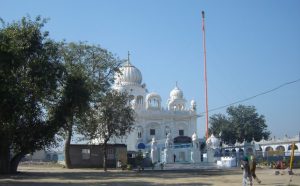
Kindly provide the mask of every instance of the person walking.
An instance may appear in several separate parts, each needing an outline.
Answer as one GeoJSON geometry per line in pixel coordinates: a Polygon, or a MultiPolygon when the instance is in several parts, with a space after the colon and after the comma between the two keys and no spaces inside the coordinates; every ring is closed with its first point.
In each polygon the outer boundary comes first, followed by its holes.
{"type": "Polygon", "coordinates": [[[255,172],[256,170],[256,159],[254,155],[251,155],[250,158],[250,164],[249,162],[250,166],[250,171],[252,176],[255,181],[256,179],[256,182],[260,184],[261,182],[261,181],[257,176],[255,172]]]}
{"type": "Polygon", "coordinates": [[[248,157],[245,156],[241,161],[241,167],[243,171],[243,180],[242,184],[243,186],[247,186],[248,180],[249,178],[250,186],[253,186],[252,180],[252,176],[250,170],[249,162],[248,157]]]}

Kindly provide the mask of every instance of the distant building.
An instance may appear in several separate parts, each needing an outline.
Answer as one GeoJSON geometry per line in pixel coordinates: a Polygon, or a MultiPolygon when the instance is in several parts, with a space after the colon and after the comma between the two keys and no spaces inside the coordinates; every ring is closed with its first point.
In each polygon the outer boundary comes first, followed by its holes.
{"type": "Polygon", "coordinates": [[[258,154],[258,153],[265,157],[266,156],[275,156],[279,155],[284,156],[290,156],[291,154],[292,148],[292,144],[295,143],[295,152],[294,150],[295,156],[300,156],[300,150],[299,152],[300,142],[300,133],[299,135],[292,137],[285,136],[285,137],[280,139],[280,138],[276,139],[274,136],[272,139],[268,140],[255,141],[253,140],[249,143],[244,141],[243,143],[239,143],[237,142],[233,145],[229,146],[227,145],[223,145],[223,147],[226,151],[227,154],[232,154],[232,152],[242,152],[243,155],[251,154],[255,153],[258,154]]]}
{"type": "Polygon", "coordinates": [[[59,152],[52,151],[40,150],[39,151],[35,151],[35,152],[31,154],[27,154],[23,159],[23,161],[41,162],[58,162],[58,158],[59,152]]]}
{"type": "MultiPolygon", "coordinates": [[[[293,167],[300,167],[299,159],[300,161],[300,149],[299,151],[300,143],[300,134],[296,135],[298,136],[292,137],[288,137],[287,134],[284,138],[280,139],[273,138],[268,140],[255,141],[254,139],[250,142],[243,141],[242,143],[237,142],[234,144],[226,145],[228,144],[223,144],[220,146],[217,145],[220,144],[218,139],[212,135],[213,136],[208,139],[213,138],[216,143],[215,150],[212,151],[210,158],[213,162],[217,161],[218,165],[223,166],[231,167],[232,166],[236,166],[244,156],[255,155],[258,162],[289,162],[293,149],[293,143],[294,145],[294,162],[293,167]]],[[[206,144],[209,145],[209,139],[206,144]]]]}

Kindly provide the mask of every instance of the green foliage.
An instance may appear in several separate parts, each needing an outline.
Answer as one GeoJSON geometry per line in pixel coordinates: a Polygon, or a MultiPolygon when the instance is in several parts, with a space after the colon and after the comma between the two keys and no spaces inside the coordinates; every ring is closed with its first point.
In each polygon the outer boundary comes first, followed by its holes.
{"type": "Polygon", "coordinates": [[[267,125],[266,125],[264,116],[257,113],[254,106],[249,106],[239,105],[236,107],[232,106],[227,109],[228,116],[220,114],[216,114],[210,117],[210,125],[209,132],[221,137],[222,141],[228,144],[233,144],[237,141],[242,143],[245,139],[249,143],[254,137],[254,140],[258,141],[262,139],[268,139],[270,133],[267,129],[267,125]]]}
{"type": "Polygon", "coordinates": [[[98,46],[90,45],[81,42],[79,43],[68,43],[70,44],[63,43],[60,48],[60,51],[62,56],[62,60],[66,68],[65,78],[63,83],[61,94],[62,99],[59,103],[59,105],[54,112],[57,120],[63,124],[62,129],[59,134],[65,139],[65,159],[66,165],[69,169],[71,165],[69,154],[69,147],[74,129],[80,129],[75,132],[84,133],[88,130],[86,128],[88,122],[94,119],[88,117],[93,117],[92,112],[92,108],[96,103],[100,102],[101,97],[108,91],[113,81],[113,75],[120,63],[110,52],[98,46]]]}
{"type": "Polygon", "coordinates": [[[19,161],[25,154],[38,150],[50,145],[54,142],[54,135],[57,131],[58,127],[53,124],[49,118],[49,109],[54,106],[57,100],[57,91],[58,82],[62,77],[64,67],[60,64],[59,45],[48,38],[48,32],[40,31],[46,22],[39,17],[34,20],[25,17],[20,21],[9,24],[3,23],[0,29],[0,154],[0,173],[15,172],[19,161]],[[9,158],[9,153],[10,149],[14,152],[14,156],[9,158]]]}
{"type": "MultiPolygon", "coordinates": [[[[91,128],[98,128],[99,133],[88,137],[99,137],[108,140],[112,135],[117,136],[125,135],[130,130],[133,123],[133,110],[127,105],[128,99],[127,95],[110,91],[114,74],[122,62],[109,52],[101,47],[82,43],[58,43],[48,38],[49,32],[42,32],[42,28],[46,22],[39,17],[33,20],[27,17],[20,21],[7,24],[1,18],[0,41],[0,173],[7,173],[16,171],[19,160],[26,154],[42,149],[54,143],[54,137],[60,128],[60,133],[66,140],[66,144],[70,144],[74,128],[83,134],[89,133],[91,128]],[[99,126],[94,121],[100,122],[99,126]],[[14,154],[11,158],[11,150],[14,154]]],[[[65,151],[68,155],[68,145],[65,151]]],[[[95,134],[95,130],[89,134],[95,134]]]]}
{"type": "Polygon", "coordinates": [[[142,152],[139,150],[135,158],[135,162],[137,166],[139,172],[143,170],[144,170],[143,164],[143,160],[144,158],[142,152]]]}
{"type": "Polygon", "coordinates": [[[119,138],[126,135],[131,131],[134,124],[134,110],[129,106],[130,97],[125,93],[115,91],[111,90],[101,97],[100,101],[94,105],[94,107],[91,111],[91,116],[85,124],[78,127],[79,131],[90,140],[95,139],[99,139],[103,143],[104,155],[104,162],[103,160],[104,169],[106,172],[107,152],[106,153],[107,148],[106,147],[107,143],[112,137],[119,138]]]}
{"type": "MultiPolygon", "coordinates": [[[[144,158],[143,159],[143,155],[141,151],[138,151],[137,155],[135,159],[136,163],[136,165],[141,166],[144,158]]],[[[154,163],[153,167],[155,165],[154,163]]]]}
{"type": "MultiPolygon", "coordinates": [[[[132,170],[132,165],[131,164],[127,164],[127,170],[132,170]]],[[[122,168],[122,170],[123,170],[123,169],[122,168]]]]}
{"type": "Polygon", "coordinates": [[[111,53],[105,49],[101,48],[100,46],[90,45],[86,43],[81,42],[77,43],[73,43],[65,44],[62,48],[62,54],[64,62],[68,69],[73,69],[74,65],[81,66],[84,70],[87,76],[90,80],[92,85],[90,90],[92,93],[92,97],[94,102],[99,102],[99,100],[111,86],[113,82],[114,78],[113,77],[115,72],[118,71],[118,68],[122,62],[111,53]]]}
{"type": "Polygon", "coordinates": [[[127,93],[118,92],[113,90],[111,90],[101,97],[101,99],[94,107],[92,111],[92,116],[86,124],[80,131],[84,134],[90,139],[102,139],[105,143],[112,137],[120,137],[124,136],[131,131],[134,123],[134,111],[128,103],[130,99],[127,93]]]}

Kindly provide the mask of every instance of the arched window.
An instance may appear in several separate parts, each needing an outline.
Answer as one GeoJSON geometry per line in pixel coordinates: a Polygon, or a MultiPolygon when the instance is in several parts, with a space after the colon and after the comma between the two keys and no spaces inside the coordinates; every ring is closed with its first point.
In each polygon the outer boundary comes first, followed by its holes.
{"type": "Polygon", "coordinates": [[[142,138],[143,130],[144,129],[140,126],[137,127],[137,132],[138,138],[142,138]]]}
{"type": "Polygon", "coordinates": [[[143,96],[137,96],[137,104],[142,105],[143,103],[143,96]]]}
{"type": "Polygon", "coordinates": [[[156,93],[151,93],[147,95],[146,98],[146,109],[155,109],[153,110],[161,109],[161,97],[156,93]]]}
{"type": "Polygon", "coordinates": [[[230,154],[229,150],[226,149],[224,153],[225,156],[229,156],[230,154]]]}
{"type": "Polygon", "coordinates": [[[159,107],[159,100],[156,98],[153,98],[149,99],[149,104],[150,106],[155,108],[159,107]]]}

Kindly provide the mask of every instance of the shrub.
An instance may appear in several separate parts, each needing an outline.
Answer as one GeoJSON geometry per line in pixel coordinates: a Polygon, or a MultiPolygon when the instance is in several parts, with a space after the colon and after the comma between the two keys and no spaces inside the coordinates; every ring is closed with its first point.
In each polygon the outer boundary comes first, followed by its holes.
{"type": "Polygon", "coordinates": [[[127,170],[132,170],[132,165],[131,164],[127,164],[127,170]]]}

